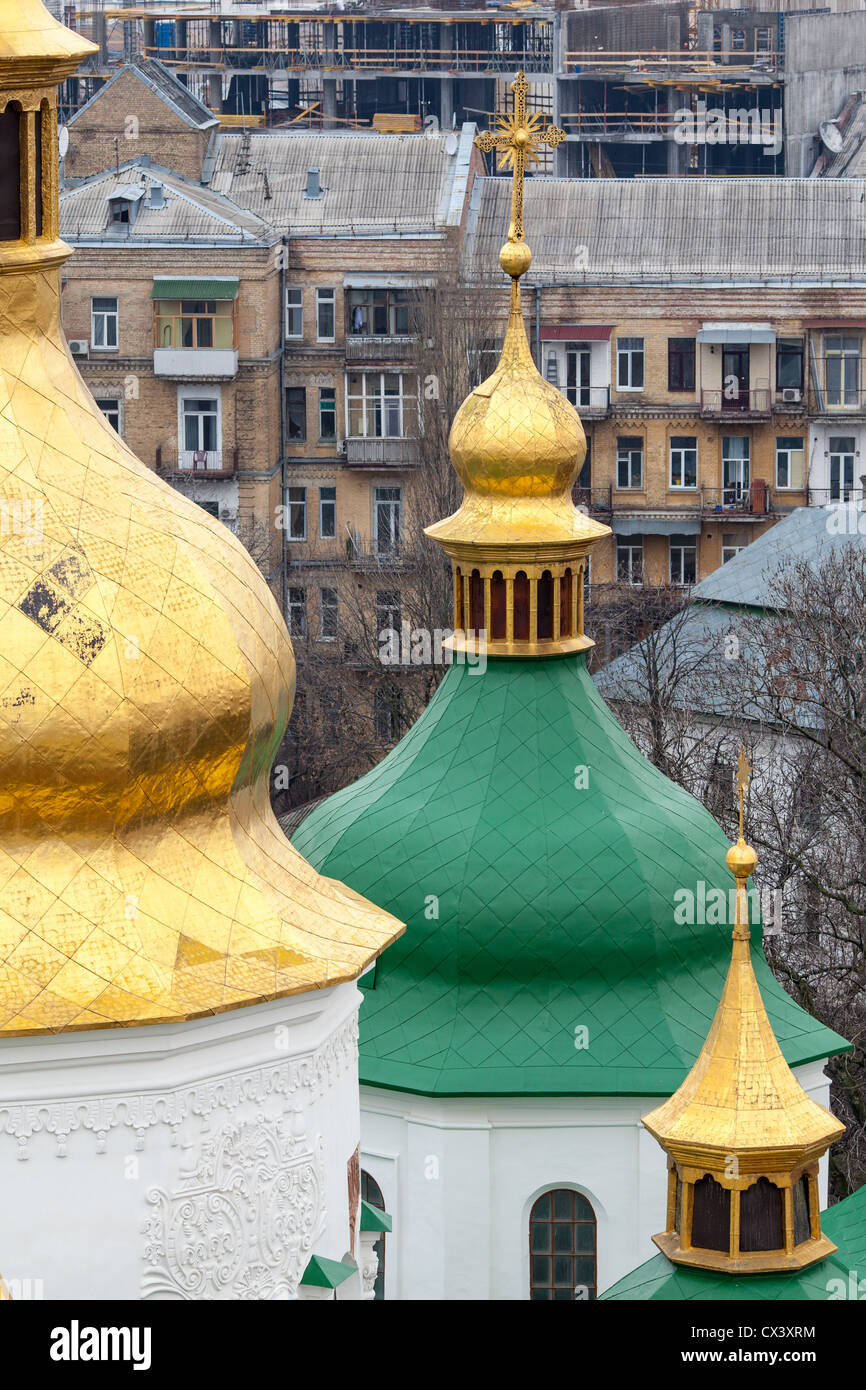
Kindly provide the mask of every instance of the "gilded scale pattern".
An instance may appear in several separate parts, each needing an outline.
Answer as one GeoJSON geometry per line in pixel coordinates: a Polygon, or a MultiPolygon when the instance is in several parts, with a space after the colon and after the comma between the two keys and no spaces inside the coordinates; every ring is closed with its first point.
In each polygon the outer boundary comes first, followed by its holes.
{"type": "MultiPolygon", "coordinates": [[[[8,1034],[128,1025],[186,1019],[354,978],[403,929],[400,923],[341,885],[321,877],[290,847],[273,817],[267,792],[270,767],[291,710],[295,679],[292,646],[276,605],[250,556],[222,525],[164,484],[125,447],[96,407],[74,367],[60,327],[58,267],[70,252],[56,237],[56,160],[46,158],[45,235],[34,237],[34,162],[25,156],[23,239],[0,244],[0,1029],[8,1034]]],[[[50,129],[56,129],[55,87],[93,47],[52,21],[39,0],[0,0],[0,105],[23,89],[50,101],[50,129]]]]}

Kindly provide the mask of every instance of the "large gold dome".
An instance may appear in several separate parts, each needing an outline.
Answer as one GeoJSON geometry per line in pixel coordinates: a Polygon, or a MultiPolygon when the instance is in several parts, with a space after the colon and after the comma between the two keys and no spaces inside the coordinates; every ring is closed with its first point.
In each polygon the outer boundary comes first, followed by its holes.
{"type": "MultiPolygon", "coordinates": [[[[256,564],[225,527],[162,482],[128,450],[96,407],[74,366],[60,328],[57,266],[69,251],[56,237],[56,163],[46,159],[45,232],[37,237],[31,217],[19,241],[0,243],[0,832],[0,1029],[8,1033],[116,1026],[193,1017],[354,978],[402,928],[400,923],[341,885],[319,876],[289,845],[270,810],[269,769],[291,710],[295,664],[285,624],[256,564]]],[[[24,102],[23,120],[56,119],[54,87],[14,88],[37,48],[0,66],[0,107],[5,87],[24,102]]],[[[24,140],[23,186],[32,206],[34,167],[24,140]]],[[[16,6],[0,0],[0,27],[16,6]]],[[[76,39],[79,60],[89,46],[76,39]]]]}

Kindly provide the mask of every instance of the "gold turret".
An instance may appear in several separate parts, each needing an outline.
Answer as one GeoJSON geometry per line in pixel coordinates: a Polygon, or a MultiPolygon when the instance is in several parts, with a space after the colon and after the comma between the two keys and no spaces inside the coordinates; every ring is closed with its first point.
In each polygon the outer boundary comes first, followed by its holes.
{"type": "Polygon", "coordinates": [[[532,360],[522,317],[520,279],[532,262],[523,231],[524,176],[527,162],[537,158],[541,143],[555,148],[566,136],[555,125],[540,129],[540,114],[526,115],[525,101],[528,85],[522,72],[514,84],[514,115],[498,118],[498,132],[479,135],[475,142],[483,151],[498,149],[513,168],[512,201],[508,238],[499,255],[501,267],[511,277],[510,310],[502,354],[496,371],[470,394],[454,417],[449,442],[450,455],[466,494],[456,514],[427,528],[426,534],[439,541],[453,562],[455,613],[453,647],[475,646],[471,633],[486,632],[486,648],[490,656],[542,656],[584,650],[594,645],[583,633],[583,580],[587,555],[593,543],[611,531],[575,508],[571,491],[586,455],[586,440],[578,413],[557,388],[543,379],[532,360]]]}
{"type": "Polygon", "coordinates": [[[653,1237],[660,1249],[675,1263],[741,1274],[803,1269],[837,1248],[821,1233],[817,1179],[819,1158],[844,1131],[844,1126],[805,1093],[784,1059],[766,1013],[752,965],[746,882],[757,866],[757,855],[743,838],[743,795],[751,771],[742,750],[738,767],[741,833],[725,858],[737,884],[731,963],[719,1007],[700,1055],[682,1085],[669,1100],[642,1119],[668,1155],[669,1186],[666,1231],[653,1237]]]}
{"type": "Polygon", "coordinates": [[[0,0],[0,1031],[19,1034],[187,1019],[355,978],[402,928],[394,918],[312,869],[290,846],[270,811],[269,772],[293,703],[295,674],[291,644],[277,606],[250,555],[220,523],[170,488],[132,454],[100,413],[74,366],[61,329],[58,267],[70,252],[58,237],[56,87],[94,47],[54,22],[39,0],[0,0]]]}

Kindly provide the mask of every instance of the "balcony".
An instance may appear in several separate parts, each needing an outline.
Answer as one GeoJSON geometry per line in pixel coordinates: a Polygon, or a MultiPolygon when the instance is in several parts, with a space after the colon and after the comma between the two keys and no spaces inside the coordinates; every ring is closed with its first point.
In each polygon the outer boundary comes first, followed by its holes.
{"type": "Polygon", "coordinates": [[[835,487],[817,488],[809,486],[805,488],[806,493],[807,505],[814,506],[826,506],[832,503],[852,503],[862,508],[866,505],[866,489],[862,486],[847,486],[840,484],[835,487]]]}
{"type": "Polygon", "coordinates": [[[201,379],[229,379],[236,376],[238,368],[238,349],[208,348],[159,348],[154,350],[154,376],[182,381],[201,379]]]}
{"type": "Polygon", "coordinates": [[[700,413],[705,418],[736,420],[751,419],[767,419],[771,418],[772,402],[772,393],[768,387],[744,391],[740,391],[736,397],[728,397],[723,390],[702,390],[700,413]]]}
{"type": "Polygon", "coordinates": [[[379,362],[411,362],[416,354],[418,338],[414,336],[355,334],[345,338],[345,355],[347,361],[368,363],[379,362]]]}
{"type": "Polygon", "coordinates": [[[216,481],[234,476],[238,467],[239,449],[223,450],[203,450],[191,451],[179,449],[176,445],[163,445],[156,447],[155,463],[158,475],[165,478],[205,478],[216,481]]]}
{"type": "Polygon", "coordinates": [[[389,574],[409,568],[415,563],[415,556],[396,549],[378,551],[374,549],[366,551],[347,544],[347,564],[350,569],[356,571],[384,573],[389,574]]]}
{"type": "Polygon", "coordinates": [[[773,512],[773,501],[770,490],[762,480],[755,479],[748,485],[735,484],[719,489],[701,488],[699,502],[701,515],[707,519],[761,522],[773,512]]]}
{"type": "Polygon", "coordinates": [[[866,415],[866,390],[837,388],[833,390],[820,389],[812,386],[809,392],[809,413],[835,418],[842,417],[856,417],[866,415]]]}
{"type": "Polygon", "coordinates": [[[611,515],[613,509],[612,500],[612,486],[593,488],[575,487],[573,491],[573,499],[575,506],[586,510],[591,514],[611,515]]]}
{"type": "Polygon", "coordinates": [[[608,415],[610,408],[610,388],[606,386],[577,388],[573,387],[560,388],[566,396],[569,401],[578,411],[582,418],[602,418],[608,415]]]}
{"type": "Polygon", "coordinates": [[[418,438],[364,437],[349,437],[344,440],[346,465],[350,467],[371,468],[401,468],[413,466],[418,462],[418,438]]]}

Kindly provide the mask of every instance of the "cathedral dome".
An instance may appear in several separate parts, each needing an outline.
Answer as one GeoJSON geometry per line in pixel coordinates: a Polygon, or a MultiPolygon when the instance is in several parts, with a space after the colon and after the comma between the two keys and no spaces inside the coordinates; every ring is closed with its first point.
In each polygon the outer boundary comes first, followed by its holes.
{"type": "Polygon", "coordinates": [[[0,175],[22,189],[19,235],[0,241],[0,959],[0,1032],[21,1033],[151,1023],[200,1016],[354,978],[402,928],[387,914],[313,871],[286,842],[269,807],[269,772],[291,710],[295,676],[291,643],[273,597],[249,554],[225,527],[175,492],[134,456],[103,417],[76,371],[60,327],[58,266],[69,252],[57,236],[56,93],[52,84],[79,62],[91,46],[51,21],[41,5],[0,2],[0,108],[14,95],[16,120],[6,139],[17,160],[0,175]],[[37,128],[52,157],[35,159],[37,128]]]}

